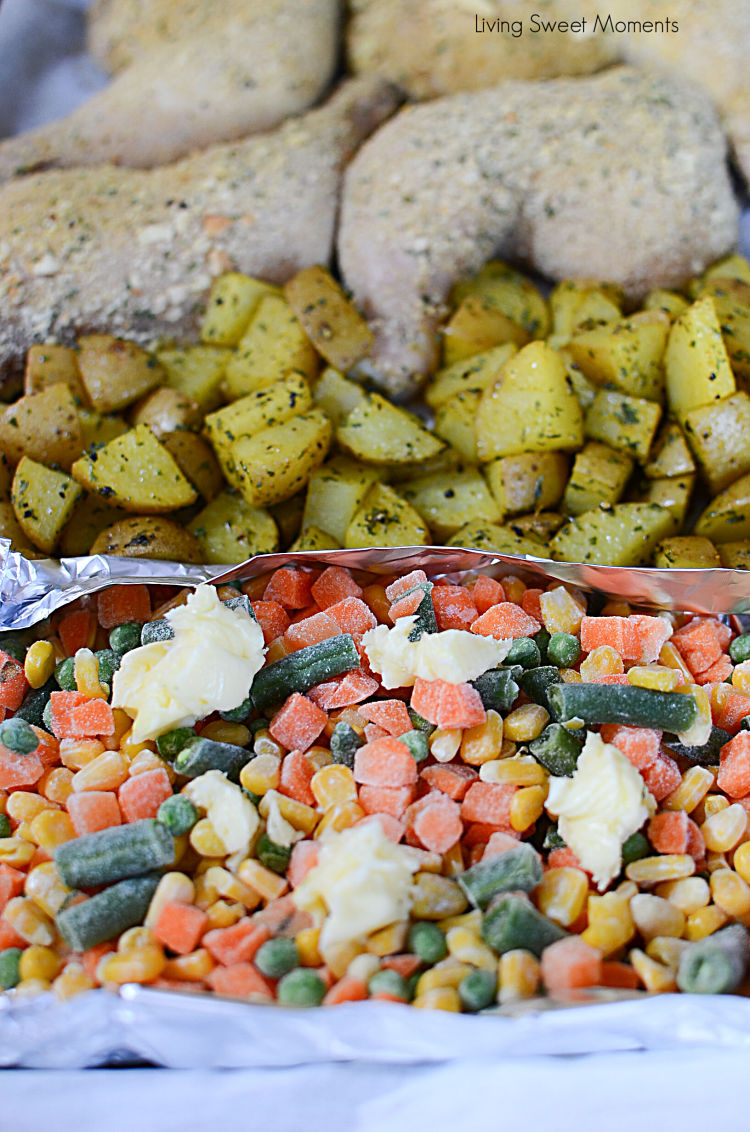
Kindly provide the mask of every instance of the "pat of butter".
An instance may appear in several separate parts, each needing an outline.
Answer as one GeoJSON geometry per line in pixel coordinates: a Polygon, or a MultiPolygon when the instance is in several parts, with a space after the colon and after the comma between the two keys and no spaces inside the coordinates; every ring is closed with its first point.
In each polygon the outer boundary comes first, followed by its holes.
{"type": "Polygon", "coordinates": [[[615,746],[603,742],[599,733],[589,732],[573,777],[550,778],[546,809],[558,817],[559,833],[601,890],[605,888],[620,871],[622,864],[622,845],[656,811],[656,804],[639,772],[615,746]]]}
{"type": "Polygon", "coordinates": [[[417,677],[428,680],[439,679],[454,683],[466,682],[499,665],[506,657],[512,645],[512,640],[497,640],[462,630],[451,629],[423,635],[416,642],[408,639],[416,620],[414,616],[399,618],[393,628],[381,624],[364,634],[362,640],[371,668],[380,674],[384,688],[411,687],[417,677]]]}
{"type": "Polygon", "coordinates": [[[192,780],[185,786],[184,792],[194,805],[204,810],[217,836],[224,846],[227,854],[238,854],[247,855],[251,841],[261,823],[256,808],[237,785],[229,781],[223,773],[217,770],[211,770],[192,780]]]}
{"type": "Polygon", "coordinates": [[[295,902],[300,909],[312,911],[323,901],[327,910],[319,941],[323,950],[335,944],[357,940],[387,925],[408,918],[412,903],[413,875],[420,866],[406,847],[397,844],[386,837],[379,821],[372,820],[339,832],[330,832],[322,838],[318,862],[293,892],[295,902]]]}
{"type": "Polygon", "coordinates": [[[214,711],[226,711],[239,706],[247,696],[254,676],[263,665],[265,649],[261,627],[243,611],[230,609],[221,602],[213,585],[201,585],[190,595],[185,605],[171,610],[165,615],[174,632],[174,638],[139,647],[124,654],[120,667],[114,675],[112,705],[126,710],[133,718],[133,739],[137,742],[155,738],[176,727],[189,726],[214,711]]]}

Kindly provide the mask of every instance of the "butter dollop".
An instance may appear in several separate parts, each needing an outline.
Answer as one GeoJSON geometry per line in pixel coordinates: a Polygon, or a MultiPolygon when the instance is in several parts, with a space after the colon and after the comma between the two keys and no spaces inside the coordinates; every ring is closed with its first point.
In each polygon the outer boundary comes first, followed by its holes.
{"type": "Polygon", "coordinates": [[[178,726],[189,726],[214,711],[225,711],[239,706],[248,694],[254,676],[263,665],[265,650],[262,631],[259,625],[243,611],[230,609],[221,602],[213,585],[201,585],[189,596],[185,605],[170,610],[165,616],[174,631],[173,638],[139,647],[124,654],[120,667],[114,675],[112,705],[126,710],[134,719],[133,737],[136,742],[152,739],[178,726]]]}
{"type": "Polygon", "coordinates": [[[359,939],[385,926],[408,917],[412,905],[413,874],[420,868],[416,857],[407,847],[399,845],[387,838],[379,821],[371,820],[339,832],[329,832],[322,840],[318,862],[293,892],[294,901],[300,909],[314,911],[322,899],[327,911],[320,937],[320,944],[323,951],[332,945],[359,939]]]}
{"type": "Polygon", "coordinates": [[[550,777],[546,808],[554,816],[558,816],[558,832],[602,891],[620,871],[622,864],[622,845],[656,811],[656,804],[639,772],[614,745],[605,743],[599,734],[593,731],[588,734],[573,777],[550,777]]]}
{"type": "Polygon", "coordinates": [[[422,635],[418,640],[410,641],[409,636],[417,619],[413,616],[399,618],[393,627],[379,625],[364,634],[362,640],[371,668],[380,674],[384,688],[411,687],[417,677],[428,680],[439,679],[454,683],[469,681],[502,663],[512,646],[512,640],[498,640],[462,630],[451,629],[422,635]]]}

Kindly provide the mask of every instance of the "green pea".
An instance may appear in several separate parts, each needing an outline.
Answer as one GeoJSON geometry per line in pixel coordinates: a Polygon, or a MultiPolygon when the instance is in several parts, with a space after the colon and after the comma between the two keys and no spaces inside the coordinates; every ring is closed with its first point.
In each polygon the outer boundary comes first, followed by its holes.
{"type": "Polygon", "coordinates": [[[326,992],[326,987],[322,978],[312,969],[299,967],[290,971],[282,977],[278,984],[277,995],[278,1002],[284,1005],[299,1007],[315,1006],[320,1005],[326,992]]]}
{"type": "Polygon", "coordinates": [[[476,1012],[486,1008],[494,1002],[497,991],[497,977],[495,973],[485,969],[476,969],[465,976],[458,985],[459,998],[466,1011],[476,1012]]]}
{"type": "Polygon", "coordinates": [[[28,723],[22,719],[13,718],[0,723],[0,742],[7,748],[17,754],[25,755],[33,753],[39,747],[39,739],[28,723]]]}
{"type": "Polygon", "coordinates": [[[410,927],[407,940],[408,950],[419,957],[423,963],[430,965],[438,962],[447,955],[447,947],[444,934],[435,923],[428,921],[417,921],[410,927]]]}
{"type": "Polygon", "coordinates": [[[563,632],[555,632],[550,639],[547,651],[549,662],[561,668],[570,668],[576,664],[581,654],[581,649],[579,639],[571,634],[563,632]]]}
{"type": "Polygon", "coordinates": [[[156,741],[157,749],[162,758],[172,762],[182,750],[187,746],[190,741],[196,739],[194,728],[180,727],[163,734],[156,741]]]}
{"type": "Polygon", "coordinates": [[[165,825],[173,836],[179,836],[189,832],[199,819],[199,811],[188,797],[183,794],[177,794],[164,800],[159,807],[157,814],[158,821],[165,825]]]}
{"type": "Polygon", "coordinates": [[[10,947],[0,951],[0,986],[4,989],[11,989],[19,983],[20,979],[20,960],[22,953],[22,949],[10,947]]]}
{"type": "Polygon", "coordinates": [[[371,994],[384,993],[401,999],[405,1001],[409,1001],[409,988],[407,980],[396,971],[388,968],[384,968],[375,972],[368,981],[368,989],[371,994]]]}
{"type": "Polygon", "coordinates": [[[59,663],[55,669],[55,677],[61,690],[66,691],[75,691],[76,687],[74,658],[69,657],[59,663]]]}
{"type": "Polygon", "coordinates": [[[519,664],[525,669],[539,667],[541,663],[541,652],[536,642],[531,637],[519,637],[514,640],[504,662],[506,665],[519,664]]]}
{"type": "Polygon", "coordinates": [[[233,722],[244,722],[253,710],[254,705],[250,696],[248,696],[236,707],[219,713],[222,719],[233,722]]]}
{"type": "Polygon", "coordinates": [[[128,622],[115,626],[111,631],[109,637],[110,648],[120,656],[140,646],[142,626],[139,622],[128,622]]]}
{"type": "Polygon", "coordinates": [[[120,666],[122,656],[112,649],[102,649],[95,652],[99,665],[98,673],[100,682],[106,684],[111,688],[114,674],[120,666]]]}
{"type": "Polygon", "coordinates": [[[6,814],[0,814],[0,838],[5,838],[10,837],[12,833],[12,829],[10,821],[6,814]]]}
{"type": "Polygon", "coordinates": [[[412,730],[400,736],[400,741],[404,743],[409,749],[415,761],[419,763],[425,760],[430,753],[428,736],[425,732],[417,730],[412,730]]]}
{"type": "Polygon", "coordinates": [[[269,940],[262,944],[254,958],[255,965],[261,973],[271,978],[280,978],[299,966],[300,958],[298,948],[294,939],[283,937],[278,937],[269,940]]]}
{"type": "Polygon", "coordinates": [[[646,837],[642,832],[638,831],[626,839],[622,846],[622,860],[624,865],[648,856],[652,854],[652,848],[646,837]]]}
{"type": "Polygon", "coordinates": [[[729,646],[729,653],[732,660],[736,665],[750,659],[750,633],[746,633],[739,636],[732,641],[729,646]]]}
{"type": "Polygon", "coordinates": [[[256,850],[257,858],[263,866],[281,875],[285,874],[291,855],[291,848],[277,844],[264,833],[259,838],[256,850]]]}

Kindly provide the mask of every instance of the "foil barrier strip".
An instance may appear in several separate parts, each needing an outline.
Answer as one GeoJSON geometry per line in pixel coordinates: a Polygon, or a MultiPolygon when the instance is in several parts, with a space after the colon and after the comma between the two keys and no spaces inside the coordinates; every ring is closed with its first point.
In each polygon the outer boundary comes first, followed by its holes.
{"type": "Polygon", "coordinates": [[[99,555],[75,558],[29,560],[9,549],[9,540],[0,540],[0,630],[29,628],[68,603],[113,584],[147,584],[195,585],[208,581],[232,581],[249,578],[288,564],[319,566],[335,565],[377,573],[403,573],[420,568],[430,575],[451,575],[472,570],[494,575],[512,571],[533,584],[557,580],[609,598],[623,598],[635,604],[661,609],[719,615],[740,615],[750,613],[750,571],[723,569],[671,569],[605,566],[559,562],[527,556],[511,556],[455,547],[404,547],[260,554],[234,566],[196,566],[179,563],[99,555]]]}

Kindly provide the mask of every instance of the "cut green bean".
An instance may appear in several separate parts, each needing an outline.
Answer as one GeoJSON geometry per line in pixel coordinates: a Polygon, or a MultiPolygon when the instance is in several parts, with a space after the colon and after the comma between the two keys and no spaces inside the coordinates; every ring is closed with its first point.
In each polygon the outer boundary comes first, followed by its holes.
{"type": "Polygon", "coordinates": [[[647,838],[644,833],[637,831],[628,837],[622,846],[621,853],[623,867],[635,861],[651,855],[653,852],[652,848],[647,838]]]}
{"type": "Polygon", "coordinates": [[[50,700],[51,691],[58,691],[58,683],[53,677],[40,688],[30,690],[19,708],[16,712],[14,718],[24,720],[31,725],[44,728],[44,711],[50,700]]]}
{"type": "Polygon", "coordinates": [[[95,655],[98,661],[98,677],[100,681],[106,684],[111,688],[114,674],[120,666],[121,660],[121,656],[110,648],[97,651],[95,655]]]}
{"type": "Polygon", "coordinates": [[[60,934],[71,949],[80,952],[112,939],[124,931],[143,922],[159,880],[157,873],[122,880],[80,903],[69,905],[57,913],[55,921],[60,934]]]}
{"type": "Polygon", "coordinates": [[[364,745],[364,741],[350,725],[343,720],[339,720],[335,726],[330,741],[330,749],[333,762],[341,764],[353,769],[356,751],[364,745]]]}
{"type": "Polygon", "coordinates": [[[174,838],[167,828],[155,819],[143,819],[123,825],[111,827],[64,842],[54,850],[54,860],[63,883],[72,888],[85,888],[103,885],[126,878],[134,877],[172,864],[174,860],[174,838]]]}
{"type": "Polygon", "coordinates": [[[331,637],[293,652],[263,668],[255,675],[250,693],[257,710],[261,710],[270,705],[281,703],[294,692],[304,693],[315,685],[360,666],[359,658],[352,635],[347,633],[331,637]]]}
{"type": "Polygon", "coordinates": [[[668,741],[669,749],[677,755],[691,762],[706,766],[718,766],[720,762],[720,749],[732,739],[731,734],[714,725],[708,740],[705,744],[698,746],[690,746],[674,741],[668,741]]]}
{"type": "Polygon", "coordinates": [[[555,666],[542,665],[525,671],[519,676],[519,684],[522,691],[527,695],[529,699],[549,710],[548,690],[551,686],[561,682],[559,671],[555,666]]]}
{"type": "Polygon", "coordinates": [[[515,639],[506,657],[506,664],[511,665],[517,664],[526,669],[537,667],[541,664],[541,652],[535,640],[530,637],[520,637],[515,639]]]}
{"type": "Polygon", "coordinates": [[[252,756],[246,748],[236,745],[194,736],[174,759],[174,768],[179,774],[189,778],[194,778],[212,770],[218,770],[225,774],[232,781],[238,781],[240,772],[252,756]]]}
{"type": "Polygon", "coordinates": [[[226,599],[222,603],[229,609],[233,611],[243,611],[252,621],[257,621],[256,617],[249,598],[243,594],[239,594],[238,596],[226,599]]]}
{"type": "Polygon", "coordinates": [[[542,866],[540,856],[529,843],[520,842],[516,847],[482,860],[458,875],[457,879],[460,886],[474,907],[485,908],[493,896],[501,892],[518,891],[529,892],[539,884],[542,878],[542,866]]]}
{"type": "Polygon", "coordinates": [[[170,762],[174,760],[177,756],[196,736],[194,729],[186,727],[179,727],[163,734],[156,739],[157,750],[162,757],[170,762]]]}
{"type": "Polygon", "coordinates": [[[435,730],[435,725],[431,723],[423,717],[411,707],[407,708],[413,726],[415,730],[422,731],[429,735],[435,730]]]}
{"type": "Polygon", "coordinates": [[[15,947],[11,947],[0,950],[0,988],[8,990],[13,988],[20,982],[20,961],[22,954],[22,949],[15,947]]]}
{"type": "Polygon", "coordinates": [[[520,691],[519,681],[523,668],[519,665],[512,665],[489,670],[470,682],[479,694],[485,710],[494,710],[498,712],[506,712],[511,708],[520,691]]]}
{"type": "Polygon", "coordinates": [[[6,838],[12,836],[12,829],[10,821],[7,815],[3,813],[4,814],[0,814],[0,838],[6,838]]]}
{"type": "Polygon", "coordinates": [[[740,924],[732,924],[687,946],[680,956],[677,978],[678,988],[685,992],[705,994],[729,993],[737,989],[744,979],[747,970],[749,953],[749,937],[747,929],[740,924]]]}
{"type": "Polygon", "coordinates": [[[55,678],[61,690],[66,691],[76,691],[75,667],[73,657],[68,657],[57,665],[55,669],[55,678]]]}
{"type": "Polygon", "coordinates": [[[664,692],[631,685],[613,685],[590,683],[560,683],[549,688],[548,697],[554,718],[562,722],[577,718],[591,724],[615,723],[661,730],[677,734],[687,731],[695,722],[698,716],[698,707],[694,696],[690,694],[664,692]]]}
{"type": "Polygon", "coordinates": [[[527,896],[520,893],[508,893],[484,914],[481,932],[483,938],[498,955],[516,949],[525,949],[540,957],[545,947],[559,939],[564,938],[567,933],[536,909],[527,896]]]}
{"type": "Polygon", "coordinates": [[[143,646],[153,643],[172,639],[174,636],[174,632],[169,622],[165,617],[154,621],[147,622],[142,626],[140,643],[143,646]]]}
{"type": "Polygon", "coordinates": [[[280,875],[284,874],[288,866],[291,855],[291,847],[280,845],[272,840],[266,833],[262,833],[257,841],[256,852],[257,859],[264,867],[280,875]]]}
{"type": "Polygon", "coordinates": [[[559,723],[550,723],[537,738],[529,743],[529,750],[536,760],[553,775],[559,777],[571,777],[575,772],[579,756],[583,746],[583,740],[559,723]]]}
{"type": "Polygon", "coordinates": [[[579,639],[574,635],[564,632],[557,632],[551,635],[547,650],[547,654],[549,662],[556,665],[560,668],[568,668],[574,666],[580,658],[581,650],[579,639]]]}

